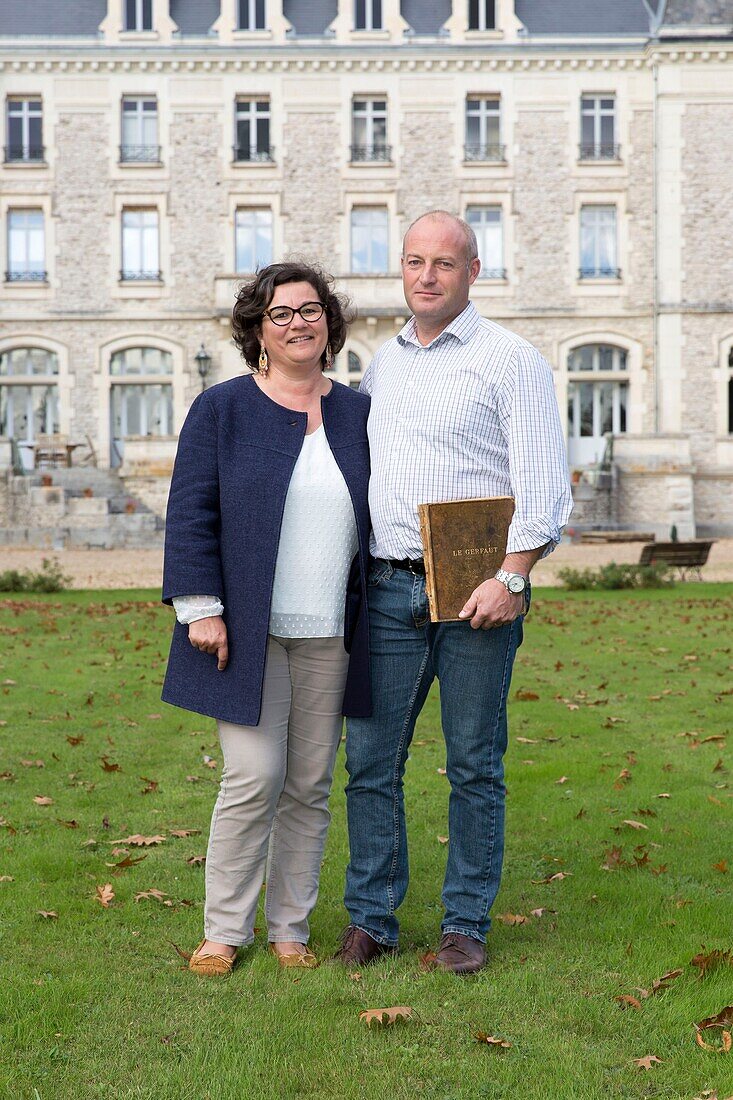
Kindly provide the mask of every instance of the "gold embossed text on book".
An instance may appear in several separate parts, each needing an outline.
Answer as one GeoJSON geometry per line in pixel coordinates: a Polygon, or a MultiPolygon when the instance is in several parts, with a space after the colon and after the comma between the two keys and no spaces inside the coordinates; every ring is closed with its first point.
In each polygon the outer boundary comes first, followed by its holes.
{"type": "Polygon", "coordinates": [[[474,590],[480,583],[494,576],[505,558],[508,532],[514,511],[514,498],[506,496],[470,499],[422,504],[418,505],[426,574],[426,586],[432,622],[458,620],[459,613],[474,590]]]}

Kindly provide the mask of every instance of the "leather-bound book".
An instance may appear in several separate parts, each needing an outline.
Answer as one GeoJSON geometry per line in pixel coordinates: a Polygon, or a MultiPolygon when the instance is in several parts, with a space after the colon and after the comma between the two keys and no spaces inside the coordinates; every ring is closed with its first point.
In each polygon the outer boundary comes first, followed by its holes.
{"type": "Polygon", "coordinates": [[[501,566],[505,557],[508,531],[514,511],[514,498],[506,496],[458,500],[418,505],[424,553],[427,592],[432,622],[458,620],[460,612],[470,595],[479,584],[492,577],[501,566]]]}

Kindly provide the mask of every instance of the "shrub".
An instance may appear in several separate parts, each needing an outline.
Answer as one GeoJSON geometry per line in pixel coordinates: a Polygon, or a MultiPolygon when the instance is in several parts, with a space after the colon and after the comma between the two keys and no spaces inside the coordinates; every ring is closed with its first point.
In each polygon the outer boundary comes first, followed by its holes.
{"type": "Polygon", "coordinates": [[[22,572],[14,569],[4,571],[0,573],[0,591],[7,592],[36,592],[49,593],[61,591],[68,587],[71,578],[63,574],[58,560],[43,558],[41,569],[37,572],[27,570],[22,572]]]}
{"type": "Polygon", "coordinates": [[[582,570],[566,568],[560,570],[558,576],[570,590],[663,588],[673,585],[674,581],[668,565],[661,563],[652,565],[622,564],[612,562],[596,569],[588,568],[582,570]]]}

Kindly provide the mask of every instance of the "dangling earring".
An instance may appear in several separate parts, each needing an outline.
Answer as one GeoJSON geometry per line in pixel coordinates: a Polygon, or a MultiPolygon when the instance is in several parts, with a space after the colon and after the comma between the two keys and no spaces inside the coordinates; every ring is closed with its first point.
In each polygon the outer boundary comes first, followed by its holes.
{"type": "Polygon", "coordinates": [[[326,345],[325,354],[324,370],[329,372],[332,368],[334,363],[334,358],[330,343],[330,342],[326,345]]]}
{"type": "Polygon", "coordinates": [[[268,374],[269,364],[267,353],[264,344],[261,344],[261,348],[258,363],[258,372],[265,377],[268,374]]]}

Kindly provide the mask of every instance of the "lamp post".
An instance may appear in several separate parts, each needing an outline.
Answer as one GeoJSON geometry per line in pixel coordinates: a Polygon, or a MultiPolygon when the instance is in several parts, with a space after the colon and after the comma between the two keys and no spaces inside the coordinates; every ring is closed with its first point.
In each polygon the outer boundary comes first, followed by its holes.
{"type": "Polygon", "coordinates": [[[212,360],[203,343],[202,343],[199,350],[194,357],[196,363],[199,376],[201,380],[201,391],[203,392],[206,387],[206,380],[210,372],[212,360]]]}

